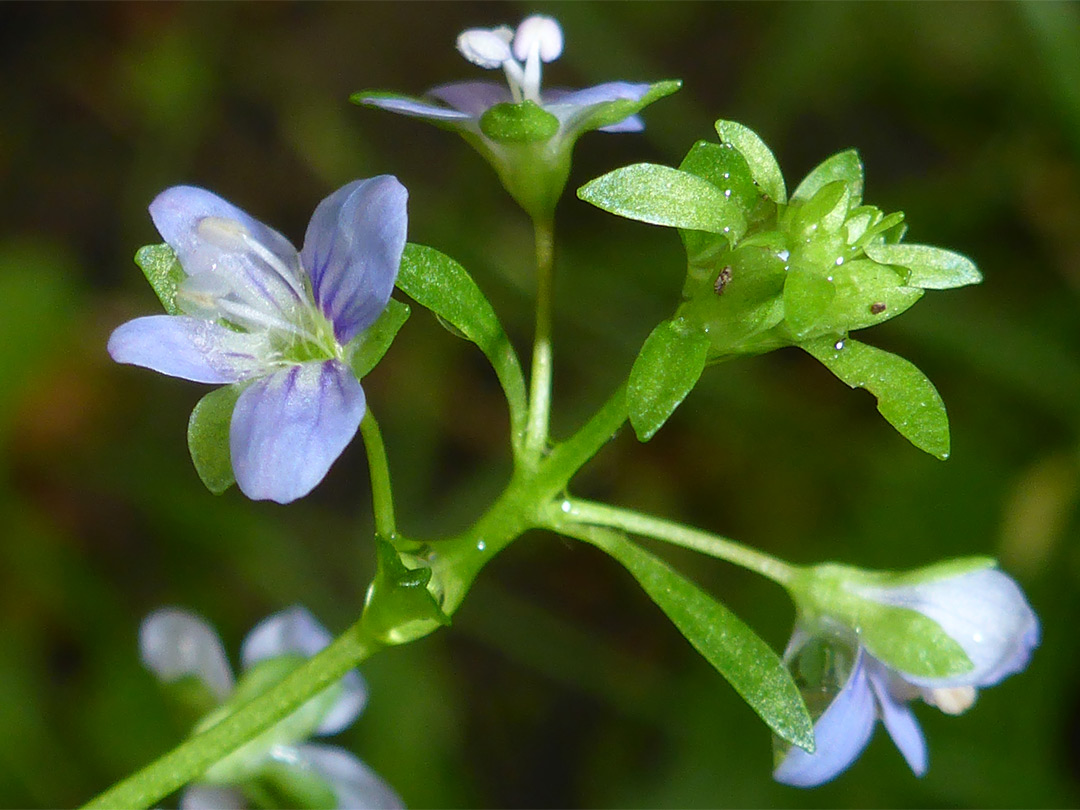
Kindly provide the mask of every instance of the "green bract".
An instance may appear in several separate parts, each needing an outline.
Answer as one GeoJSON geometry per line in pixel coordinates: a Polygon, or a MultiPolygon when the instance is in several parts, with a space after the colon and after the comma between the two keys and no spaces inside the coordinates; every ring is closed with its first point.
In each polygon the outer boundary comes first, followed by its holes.
{"type": "Polygon", "coordinates": [[[722,120],[715,124],[722,143],[697,142],[677,169],[641,163],[605,174],[579,189],[578,197],[611,212],[644,222],[678,228],[689,260],[682,301],[668,326],[655,329],[640,353],[628,393],[631,418],[640,439],[647,440],[694,386],[701,364],[793,346],[803,348],[851,386],[866,388],[878,398],[880,411],[911,443],[942,459],[949,453],[948,423],[941,397],[917,368],[896,356],[847,339],[850,332],[878,324],[906,311],[929,289],[946,289],[979,282],[981,277],[973,262],[958,254],[931,246],[900,244],[906,228],[903,216],[863,204],[864,170],[855,150],[840,152],[821,163],[799,183],[789,200],[778,162],[759,136],[741,124],[722,120]],[[648,378],[647,369],[663,370],[648,378]]]}

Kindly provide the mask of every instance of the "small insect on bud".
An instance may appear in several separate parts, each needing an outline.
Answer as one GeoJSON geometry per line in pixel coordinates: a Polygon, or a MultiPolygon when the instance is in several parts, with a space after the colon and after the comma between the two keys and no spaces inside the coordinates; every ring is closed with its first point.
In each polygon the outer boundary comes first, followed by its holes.
{"type": "Polygon", "coordinates": [[[732,270],[731,266],[725,266],[720,271],[714,285],[714,291],[716,295],[721,295],[732,277],[732,270]]]}
{"type": "Polygon", "coordinates": [[[883,313],[887,308],[885,302],[876,302],[871,304],[870,309],[871,314],[875,315],[883,313]]]}

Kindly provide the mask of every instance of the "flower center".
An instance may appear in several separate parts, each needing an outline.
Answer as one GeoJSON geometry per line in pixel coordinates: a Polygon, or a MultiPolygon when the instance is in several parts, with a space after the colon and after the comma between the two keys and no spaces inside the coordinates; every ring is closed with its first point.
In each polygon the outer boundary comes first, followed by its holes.
{"type": "Polygon", "coordinates": [[[525,19],[514,32],[507,25],[489,29],[469,29],[461,33],[457,40],[457,48],[466,59],[486,69],[504,69],[513,100],[517,104],[527,100],[541,105],[541,64],[556,60],[562,52],[563,38],[560,26],[553,18],[542,15],[534,15],[525,19]]]}

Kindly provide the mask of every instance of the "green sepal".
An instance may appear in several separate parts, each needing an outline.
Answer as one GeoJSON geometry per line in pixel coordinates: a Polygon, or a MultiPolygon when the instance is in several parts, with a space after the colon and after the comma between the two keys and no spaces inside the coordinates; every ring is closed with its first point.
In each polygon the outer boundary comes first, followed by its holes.
{"type": "Polygon", "coordinates": [[[584,113],[567,121],[566,126],[572,137],[585,132],[617,124],[640,111],[654,102],[679,90],[682,85],[682,80],[663,80],[652,84],[648,91],[639,99],[616,99],[587,107],[584,113]]]}
{"type": "MultiPolygon", "coordinates": [[[[409,243],[405,247],[396,284],[404,293],[451,325],[481,349],[494,368],[510,404],[512,420],[526,411],[526,394],[518,358],[491,304],[464,268],[453,259],[430,247],[409,243]]],[[[515,433],[520,426],[514,425],[515,433]]]]}
{"type": "Polygon", "coordinates": [[[249,383],[241,382],[219,388],[207,394],[197,403],[190,416],[188,427],[188,444],[193,463],[200,478],[209,491],[216,495],[224,493],[235,481],[231,458],[229,435],[232,415],[239,396],[249,383]]]}
{"type": "Polygon", "coordinates": [[[870,654],[895,670],[920,678],[945,678],[963,674],[972,670],[974,665],[960,644],[940,627],[937,622],[919,611],[882,604],[871,599],[864,599],[858,615],[859,638],[870,654]]]}
{"type": "Polygon", "coordinates": [[[866,245],[865,252],[870,259],[880,263],[905,268],[911,273],[905,282],[910,286],[925,289],[950,289],[980,283],[983,277],[973,262],[961,254],[935,247],[917,244],[866,245]]]}
{"type": "Polygon", "coordinates": [[[451,621],[428,588],[433,571],[426,567],[410,568],[405,565],[401,556],[389,541],[376,537],[377,571],[365,599],[364,622],[376,638],[388,645],[403,644],[427,635],[440,627],[449,625],[451,621]]]}
{"type": "Polygon", "coordinates": [[[710,342],[708,335],[702,330],[689,328],[682,319],[664,321],[655,328],[646,340],[630,372],[627,392],[629,419],[640,442],[647,442],[667,420],[696,384],[705,366],[710,342]]]}
{"type": "Polygon", "coordinates": [[[548,141],[557,134],[560,126],[559,119],[532,101],[527,100],[518,104],[502,103],[494,105],[486,110],[479,119],[479,126],[485,136],[499,143],[528,143],[548,141]]]}
{"type": "Polygon", "coordinates": [[[173,249],[166,243],[142,246],[136,253],[134,259],[169,315],[178,315],[182,314],[176,302],[177,290],[186,277],[173,249]]]}
{"type": "Polygon", "coordinates": [[[851,205],[851,193],[849,185],[842,181],[833,181],[824,184],[814,192],[812,196],[800,205],[795,205],[790,208],[790,222],[789,231],[794,235],[820,238],[821,234],[836,234],[844,223],[851,205]]]}
{"type": "Polygon", "coordinates": [[[722,142],[729,144],[739,151],[748,164],[752,177],[764,193],[774,202],[783,204],[787,202],[786,186],[780,167],[774,155],[757,133],[738,122],[721,119],[715,122],[715,128],[722,142]]]}
{"type": "Polygon", "coordinates": [[[779,737],[812,753],[815,748],[812,722],[798,688],[779,657],[755,632],[727,608],[655,556],[623,538],[611,537],[597,544],[627,568],[649,596],[687,639],[732,686],[740,696],[779,737]]]}
{"type": "Polygon", "coordinates": [[[831,268],[829,274],[793,267],[786,282],[784,294],[785,316],[794,338],[800,340],[826,334],[836,335],[870,327],[901,314],[916,303],[924,294],[923,290],[905,284],[891,267],[864,259],[845,262],[831,268]]]}
{"type": "Polygon", "coordinates": [[[617,169],[593,180],[577,190],[578,197],[602,209],[623,217],[657,225],[722,234],[732,243],[746,231],[747,222],[740,203],[724,195],[723,191],[708,181],[688,172],[657,164],[641,163],[617,169]]]}
{"type": "Polygon", "coordinates": [[[374,324],[352,340],[346,348],[346,353],[349,358],[350,366],[357,379],[361,379],[368,374],[387,352],[398,332],[407,320],[411,313],[410,307],[404,303],[391,298],[387,305],[374,324]]]}
{"type": "Polygon", "coordinates": [[[256,777],[237,786],[252,807],[265,807],[326,809],[338,807],[337,794],[329,782],[315,770],[291,765],[273,758],[262,767],[256,777]]]}
{"type": "Polygon", "coordinates": [[[851,149],[833,155],[814,168],[802,181],[791,196],[792,201],[811,199],[823,186],[831,182],[842,181],[848,186],[850,197],[850,208],[861,205],[864,183],[863,165],[856,150],[851,149]]]}
{"type": "Polygon", "coordinates": [[[899,356],[848,338],[823,337],[801,343],[800,347],[813,356],[842,381],[853,388],[864,388],[876,397],[878,411],[899,433],[920,449],[942,460],[949,458],[950,442],[948,419],[943,401],[934,386],[917,367],[899,356]]]}

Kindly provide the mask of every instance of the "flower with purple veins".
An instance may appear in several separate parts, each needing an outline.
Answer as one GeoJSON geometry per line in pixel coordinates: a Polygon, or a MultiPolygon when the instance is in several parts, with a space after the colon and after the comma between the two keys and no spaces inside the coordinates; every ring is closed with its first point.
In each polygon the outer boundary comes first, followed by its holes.
{"type": "Polygon", "coordinates": [[[651,102],[677,91],[680,81],[651,83],[610,82],[579,90],[542,87],[542,65],[558,59],[563,49],[563,33],[557,21],[542,14],[527,17],[515,30],[505,26],[469,29],[458,35],[457,48],[466,59],[483,69],[504,71],[506,82],[468,81],[443,84],[428,90],[425,100],[383,91],[364,91],[353,94],[353,102],[420,118],[458,132],[494,166],[507,190],[533,216],[550,217],[568,176],[573,143],[586,131],[640,132],[645,125],[637,113],[651,102]]]}
{"type": "MultiPolygon", "coordinates": [[[[351,725],[366,704],[367,688],[359,673],[353,670],[277,724],[208,770],[200,783],[187,787],[179,800],[182,810],[209,810],[213,808],[244,808],[252,800],[259,802],[257,792],[264,781],[286,792],[293,803],[321,792],[339,808],[400,808],[403,802],[369,767],[344,748],[303,742],[311,735],[334,735],[351,725]]],[[[196,726],[196,732],[210,726],[231,710],[230,699],[239,704],[252,697],[252,692],[267,688],[306,658],[313,656],[331,642],[331,636],[305,608],[294,607],[265,618],[246,637],[241,652],[244,674],[236,685],[221,642],[212,627],[194,613],[174,608],[159,609],[147,617],[140,628],[140,650],[143,663],[167,684],[191,678],[202,685],[219,707],[196,726]]]]}
{"type": "Polygon", "coordinates": [[[405,242],[407,191],[393,176],[385,175],[349,183],[323,200],[315,209],[299,254],[286,238],[208,190],[186,186],[171,187],[157,197],[150,206],[151,218],[181,265],[184,275],[174,299],[181,314],[140,317],[122,325],[111,336],[107,347],[113,359],[197,382],[235,384],[239,392],[230,422],[229,446],[236,482],[247,497],[287,503],[311,492],[356,433],[366,409],[365,394],[349,363],[356,338],[372,325],[386,307],[395,282],[405,242]]]}
{"type": "Polygon", "coordinates": [[[900,584],[860,583],[845,586],[859,599],[881,606],[916,612],[932,621],[963,649],[972,666],[961,674],[942,677],[922,677],[887,665],[873,650],[861,628],[827,618],[799,622],[783,657],[801,688],[815,722],[816,753],[811,754],[794,746],[782,751],[773,777],[779,782],[798,787],[813,787],[834,779],[855,761],[869,741],[879,718],[914,773],[921,777],[928,767],[926,742],[909,702],[918,698],[950,715],[961,714],[974,704],[978,688],[989,687],[1026,668],[1040,635],[1039,621],[1017,584],[1000,570],[984,567],[962,573],[900,584]]]}

